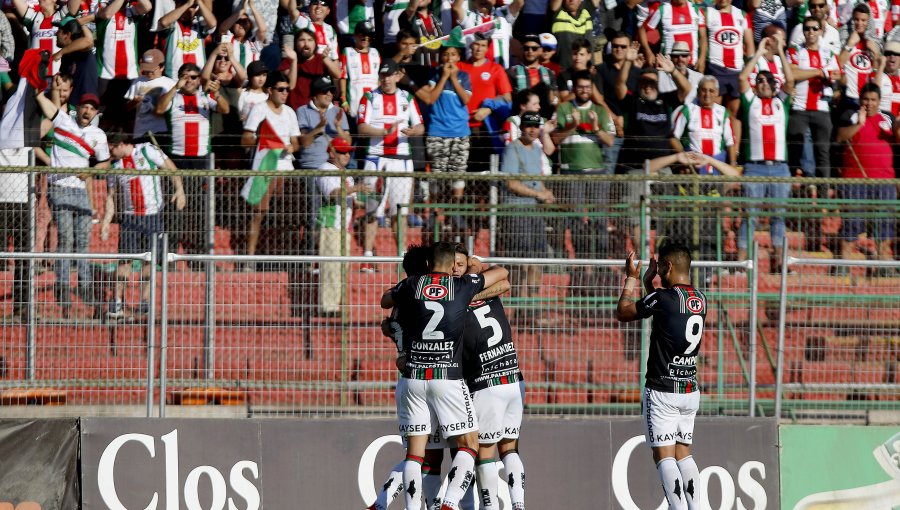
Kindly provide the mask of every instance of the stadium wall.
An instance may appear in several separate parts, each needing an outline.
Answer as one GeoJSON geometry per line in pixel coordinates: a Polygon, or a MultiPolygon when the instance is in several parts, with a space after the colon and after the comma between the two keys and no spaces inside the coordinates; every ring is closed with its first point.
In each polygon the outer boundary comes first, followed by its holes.
{"type": "MultiPolygon", "coordinates": [[[[44,491],[4,491],[1,496],[15,504],[30,500],[41,506],[18,509],[158,510],[362,508],[371,502],[391,467],[403,458],[394,420],[311,419],[305,420],[252,420],[84,418],[65,421],[81,434],[26,439],[9,436],[17,445],[28,444],[35,450],[29,470],[4,473],[3,480],[21,479],[21,473],[41,471],[48,463],[46,452],[80,451],[80,504],[73,488],[66,492],[66,476],[53,476],[44,482],[44,491]],[[69,495],[67,500],[48,496],[61,492],[69,495]]],[[[574,419],[528,418],[523,425],[522,456],[528,468],[528,504],[535,508],[580,508],[657,509],[663,502],[657,475],[643,439],[640,419],[574,419]]],[[[702,508],[741,509],[779,508],[779,474],[776,421],[771,419],[699,419],[696,429],[695,455],[702,469],[699,492],[706,495],[702,508]]],[[[2,429],[42,422],[4,421],[2,429]]],[[[74,453],[62,456],[72,462],[74,453]]]]}

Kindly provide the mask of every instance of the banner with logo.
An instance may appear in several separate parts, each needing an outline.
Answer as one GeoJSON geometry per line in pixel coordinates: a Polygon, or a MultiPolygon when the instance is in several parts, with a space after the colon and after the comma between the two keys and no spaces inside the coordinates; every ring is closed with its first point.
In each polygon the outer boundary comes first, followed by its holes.
{"type": "Polygon", "coordinates": [[[784,426],[780,428],[781,451],[781,475],[783,508],[787,510],[880,510],[900,507],[900,430],[896,427],[864,426],[784,426]]]}
{"type": "MultiPolygon", "coordinates": [[[[82,474],[83,510],[161,509],[244,510],[302,508],[364,508],[373,502],[393,466],[405,458],[394,419],[334,420],[327,419],[263,420],[83,419],[82,424],[82,474]]],[[[532,508],[582,508],[657,509],[663,501],[663,495],[649,448],[644,444],[641,420],[527,418],[523,424],[520,452],[526,468],[526,499],[532,508]]],[[[775,420],[699,419],[695,431],[695,457],[701,470],[700,491],[707,508],[779,509],[775,420]]],[[[502,483],[499,498],[509,507],[509,495],[502,483]]],[[[449,471],[450,456],[445,454],[444,473],[449,471]]],[[[392,508],[403,507],[399,501],[392,508]]]]}
{"type": "Polygon", "coordinates": [[[78,419],[53,419],[49,420],[0,420],[0,490],[0,508],[7,509],[49,510],[76,509],[79,504],[78,481],[78,419]]]}

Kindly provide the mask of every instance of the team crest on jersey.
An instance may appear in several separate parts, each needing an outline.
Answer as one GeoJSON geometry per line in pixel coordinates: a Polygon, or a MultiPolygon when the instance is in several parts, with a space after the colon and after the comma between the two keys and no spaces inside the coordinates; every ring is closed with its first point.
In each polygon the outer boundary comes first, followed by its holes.
{"type": "Polygon", "coordinates": [[[704,301],[700,297],[694,296],[690,296],[686,301],[686,306],[688,310],[695,314],[701,313],[704,309],[704,301]]]}
{"type": "Polygon", "coordinates": [[[850,62],[853,67],[861,71],[869,71],[871,68],[871,61],[866,54],[861,52],[851,58],[850,62]]]}
{"type": "Polygon", "coordinates": [[[481,74],[481,78],[483,81],[487,81],[490,79],[491,75],[489,72],[482,72],[481,74]]]}
{"type": "Polygon", "coordinates": [[[727,47],[737,46],[740,41],[740,35],[736,28],[730,27],[724,27],[714,34],[714,39],[720,44],[727,47]]]}
{"type": "Polygon", "coordinates": [[[432,284],[424,286],[422,294],[424,298],[431,300],[439,300],[443,298],[448,294],[449,290],[445,286],[438,284],[432,284]]]}

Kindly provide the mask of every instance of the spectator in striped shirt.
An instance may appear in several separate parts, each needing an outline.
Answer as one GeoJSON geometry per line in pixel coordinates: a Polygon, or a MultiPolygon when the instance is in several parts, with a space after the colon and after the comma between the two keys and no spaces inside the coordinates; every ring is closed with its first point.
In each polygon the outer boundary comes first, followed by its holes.
{"type": "MultiPolygon", "coordinates": [[[[794,80],[791,68],[787,63],[782,39],[775,40],[778,55],[782,62],[786,80],[777,96],[775,92],[775,79],[771,73],[764,71],[757,74],[755,90],[750,88],[749,75],[756,63],[772,40],[765,37],[761,42],[754,55],[739,76],[739,83],[746,136],[744,175],[755,177],[791,177],[787,161],[787,130],[794,80]]],[[[790,183],[754,183],[743,184],[745,196],[762,200],[768,197],[783,201],[791,196],[790,183]]],[[[785,225],[784,216],[771,216],[770,221],[770,232],[774,253],[772,269],[779,270],[778,264],[781,259],[785,225]]],[[[748,237],[752,237],[757,209],[750,208],[748,221],[742,222],[738,238],[739,260],[747,260],[748,237]]],[[[775,212],[784,212],[783,208],[778,207],[775,212]]]]}
{"type": "Polygon", "coordinates": [[[140,0],[133,2],[122,0],[112,0],[104,5],[96,14],[97,24],[97,59],[100,69],[99,81],[97,91],[105,107],[104,116],[105,125],[112,123],[123,126],[128,120],[125,116],[127,110],[124,96],[131,84],[139,75],[138,30],[138,20],[152,9],[151,0],[140,0]]]}
{"type": "MultiPolygon", "coordinates": [[[[166,204],[160,175],[115,175],[107,178],[108,191],[104,215],[101,224],[101,240],[109,239],[112,220],[116,212],[116,195],[121,193],[122,210],[120,214],[118,241],[119,253],[141,253],[150,251],[156,235],[165,231],[161,214],[166,204]]],[[[131,136],[120,129],[109,134],[110,153],[114,169],[134,169],[136,174],[149,170],[165,169],[173,172],[177,169],[172,161],[158,148],[148,143],[134,144],[131,136]]],[[[149,312],[150,302],[150,289],[149,282],[152,265],[137,261],[121,261],[117,269],[113,300],[109,305],[107,317],[117,319],[125,317],[124,295],[129,275],[133,269],[141,269],[141,300],[138,313],[145,314],[149,312]]],[[[179,212],[184,209],[186,201],[180,176],[173,173],[170,178],[174,192],[169,200],[179,212]]]]}
{"type": "Polygon", "coordinates": [[[159,26],[167,38],[166,47],[166,75],[174,79],[178,76],[182,65],[191,63],[201,68],[206,64],[206,53],[204,43],[206,35],[213,32],[217,25],[217,20],[205,0],[177,0],[175,9],[168,13],[159,20],[159,26]]]}

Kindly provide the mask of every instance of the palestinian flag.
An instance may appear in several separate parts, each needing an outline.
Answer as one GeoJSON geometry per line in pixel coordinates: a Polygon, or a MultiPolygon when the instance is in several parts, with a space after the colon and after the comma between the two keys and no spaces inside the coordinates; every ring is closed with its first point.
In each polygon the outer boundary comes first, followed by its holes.
{"type": "MultiPolygon", "coordinates": [[[[276,170],[280,158],[285,146],[282,140],[266,118],[259,127],[257,150],[253,162],[253,170],[276,170]]],[[[268,190],[271,177],[253,176],[248,179],[241,192],[242,197],[251,205],[258,205],[268,190]]]]}

